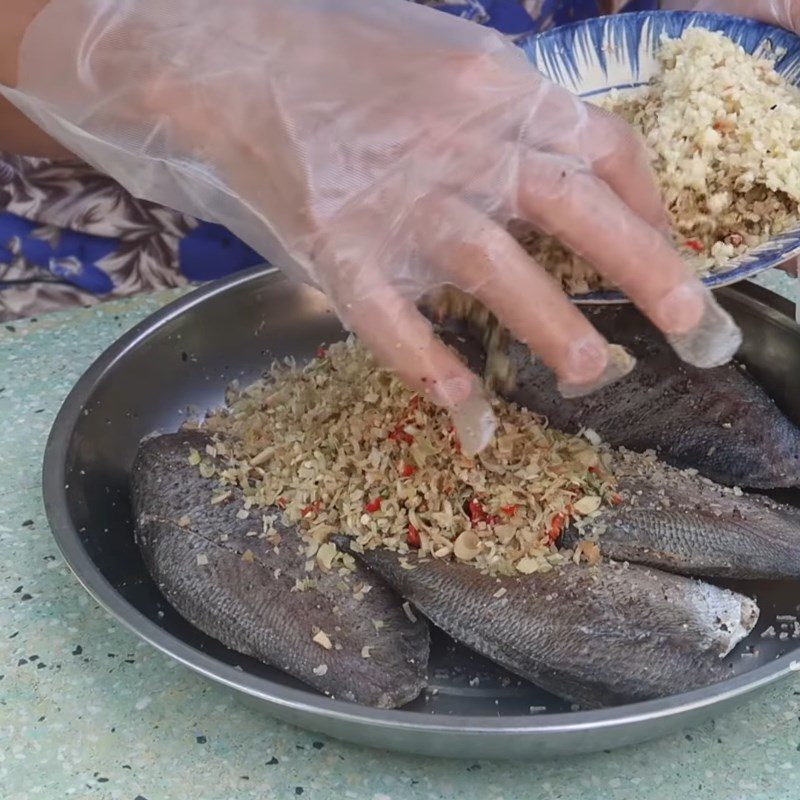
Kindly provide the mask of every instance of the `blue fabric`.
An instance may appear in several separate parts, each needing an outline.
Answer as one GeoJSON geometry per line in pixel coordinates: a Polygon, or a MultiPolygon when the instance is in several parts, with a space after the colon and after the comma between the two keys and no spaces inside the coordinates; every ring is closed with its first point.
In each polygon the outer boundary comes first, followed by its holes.
{"type": "MultiPolygon", "coordinates": [[[[8,212],[0,212],[0,265],[10,263],[15,256],[22,256],[51,280],[64,281],[83,291],[101,295],[111,293],[115,288],[112,277],[104,271],[102,261],[120,251],[124,246],[121,239],[96,236],[65,229],[56,237],[43,238],[39,225],[8,212]]],[[[455,14],[494,27],[506,35],[519,36],[537,31],[541,28],[564,24],[597,15],[602,5],[599,0],[543,0],[540,6],[533,2],[520,0],[421,0],[447,13],[455,14]],[[535,20],[527,8],[540,8],[535,20]]],[[[182,237],[177,246],[177,264],[170,267],[165,264],[163,269],[177,269],[189,281],[203,281],[222,277],[264,261],[259,255],[218,225],[202,222],[182,237]]],[[[634,0],[625,9],[636,10],[654,9],[658,6],[657,0],[634,0]]],[[[0,276],[0,290],[4,286],[0,276]]]]}
{"type": "Polygon", "coordinates": [[[181,272],[189,281],[205,281],[215,279],[263,262],[263,257],[240,241],[224,227],[215,224],[203,222],[191,233],[182,239],[179,245],[178,252],[181,272]]]}
{"type": "Polygon", "coordinates": [[[119,243],[114,239],[89,235],[67,230],[59,231],[55,241],[47,241],[36,234],[38,225],[8,212],[1,212],[0,217],[0,263],[11,263],[15,257],[23,257],[28,263],[47,271],[60,280],[68,282],[85,291],[95,294],[106,294],[114,289],[111,278],[98,267],[98,262],[115,252],[119,243]]]}
{"type": "MultiPolygon", "coordinates": [[[[603,3],[598,0],[544,0],[536,20],[529,14],[521,0],[451,0],[435,4],[440,10],[491,26],[508,35],[515,36],[536,32],[542,28],[566,24],[602,14],[603,3]]],[[[659,6],[658,0],[635,0],[624,7],[626,11],[654,10],[659,6]]]]}

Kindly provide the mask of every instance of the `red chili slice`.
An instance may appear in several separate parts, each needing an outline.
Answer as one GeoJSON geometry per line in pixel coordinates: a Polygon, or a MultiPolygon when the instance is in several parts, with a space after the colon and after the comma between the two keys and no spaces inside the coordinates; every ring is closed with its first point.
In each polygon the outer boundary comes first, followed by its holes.
{"type": "Polygon", "coordinates": [[[381,506],[382,498],[379,496],[368,502],[365,506],[365,510],[369,513],[374,513],[380,510],[381,506]]]}
{"type": "Polygon", "coordinates": [[[401,462],[399,469],[400,475],[403,477],[410,477],[416,472],[416,468],[412,465],[405,462],[401,462]]]}
{"type": "Polygon", "coordinates": [[[506,516],[511,517],[515,516],[518,510],[518,505],[515,504],[500,508],[501,512],[506,516]]]}
{"type": "Polygon", "coordinates": [[[311,504],[307,506],[301,510],[301,516],[304,517],[308,516],[312,514],[316,514],[322,507],[322,500],[318,499],[311,504]]]}
{"type": "Polygon", "coordinates": [[[403,442],[410,444],[414,442],[414,437],[404,430],[404,425],[402,424],[389,433],[387,438],[390,440],[403,442]]]}
{"type": "Polygon", "coordinates": [[[468,513],[471,521],[475,523],[483,521],[487,521],[487,516],[486,512],[476,497],[468,502],[468,513]]]}
{"type": "Polygon", "coordinates": [[[698,253],[703,252],[704,248],[703,244],[698,240],[692,239],[685,242],[686,246],[698,253]]]}
{"type": "Polygon", "coordinates": [[[553,517],[548,535],[549,541],[552,543],[556,541],[563,531],[566,520],[566,516],[562,513],[558,513],[553,517]]]}
{"type": "Polygon", "coordinates": [[[421,542],[418,530],[417,530],[413,524],[409,523],[407,529],[407,534],[406,541],[409,547],[415,548],[417,549],[421,546],[421,542]]]}

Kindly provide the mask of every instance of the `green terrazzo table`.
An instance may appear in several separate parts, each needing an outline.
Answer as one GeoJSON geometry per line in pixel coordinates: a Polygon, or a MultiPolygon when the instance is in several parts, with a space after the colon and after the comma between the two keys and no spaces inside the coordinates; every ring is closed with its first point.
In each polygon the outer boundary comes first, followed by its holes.
{"type": "MultiPolygon", "coordinates": [[[[178,295],[171,292],[23,321],[0,329],[0,793],[2,800],[73,797],[124,800],[278,800],[282,798],[381,800],[476,798],[483,800],[630,799],[646,797],[656,800],[775,800],[800,798],[800,683],[785,682],[734,713],[686,733],[635,748],[544,764],[437,761],[361,749],[298,730],[248,709],[221,688],[209,684],[135,638],[96,606],[67,569],[48,530],[40,492],[40,467],[47,434],[61,402],[85,368],[109,344],[139,320],[178,295]]],[[[794,289],[786,277],[775,275],[759,281],[786,294],[794,289]]]]}

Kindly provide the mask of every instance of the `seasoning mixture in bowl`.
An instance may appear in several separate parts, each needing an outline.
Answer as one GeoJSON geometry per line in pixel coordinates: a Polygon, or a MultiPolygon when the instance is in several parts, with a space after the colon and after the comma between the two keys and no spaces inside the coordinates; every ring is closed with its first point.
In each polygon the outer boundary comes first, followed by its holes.
{"type": "MultiPolygon", "coordinates": [[[[775,71],[775,57],[753,56],[722,33],[690,27],[678,39],[662,39],[659,55],[660,71],[645,89],[623,94],[613,90],[596,98],[597,104],[620,115],[642,134],[670,217],[676,244],[702,277],[724,269],[730,261],[800,223],[800,89],[775,71]]],[[[522,244],[574,295],[614,288],[588,264],[555,241],[522,227],[515,231],[522,244]]]]}

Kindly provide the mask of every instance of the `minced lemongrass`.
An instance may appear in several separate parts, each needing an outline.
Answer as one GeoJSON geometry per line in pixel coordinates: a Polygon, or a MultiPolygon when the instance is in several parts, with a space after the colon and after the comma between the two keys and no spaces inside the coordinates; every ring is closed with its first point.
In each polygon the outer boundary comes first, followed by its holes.
{"type": "Polygon", "coordinates": [[[462,453],[446,412],[414,393],[389,372],[378,367],[363,346],[353,339],[333,345],[302,369],[286,363],[273,366],[267,377],[244,389],[232,386],[227,395],[227,407],[209,415],[204,426],[214,434],[217,452],[215,475],[223,486],[238,486],[250,507],[280,509],[286,523],[296,525],[305,538],[309,570],[352,569],[351,555],[335,555],[326,543],[333,532],[349,536],[355,549],[389,548],[402,554],[405,566],[413,568],[410,551],[423,557],[459,560],[489,572],[509,575],[548,571],[572,559],[571,550],[559,556],[557,537],[568,523],[599,514],[615,497],[615,480],[607,465],[608,455],[585,438],[551,430],[544,418],[500,399],[493,401],[499,432],[486,450],[471,459],[462,453]],[[266,461],[258,455],[270,451],[266,461]]]}

